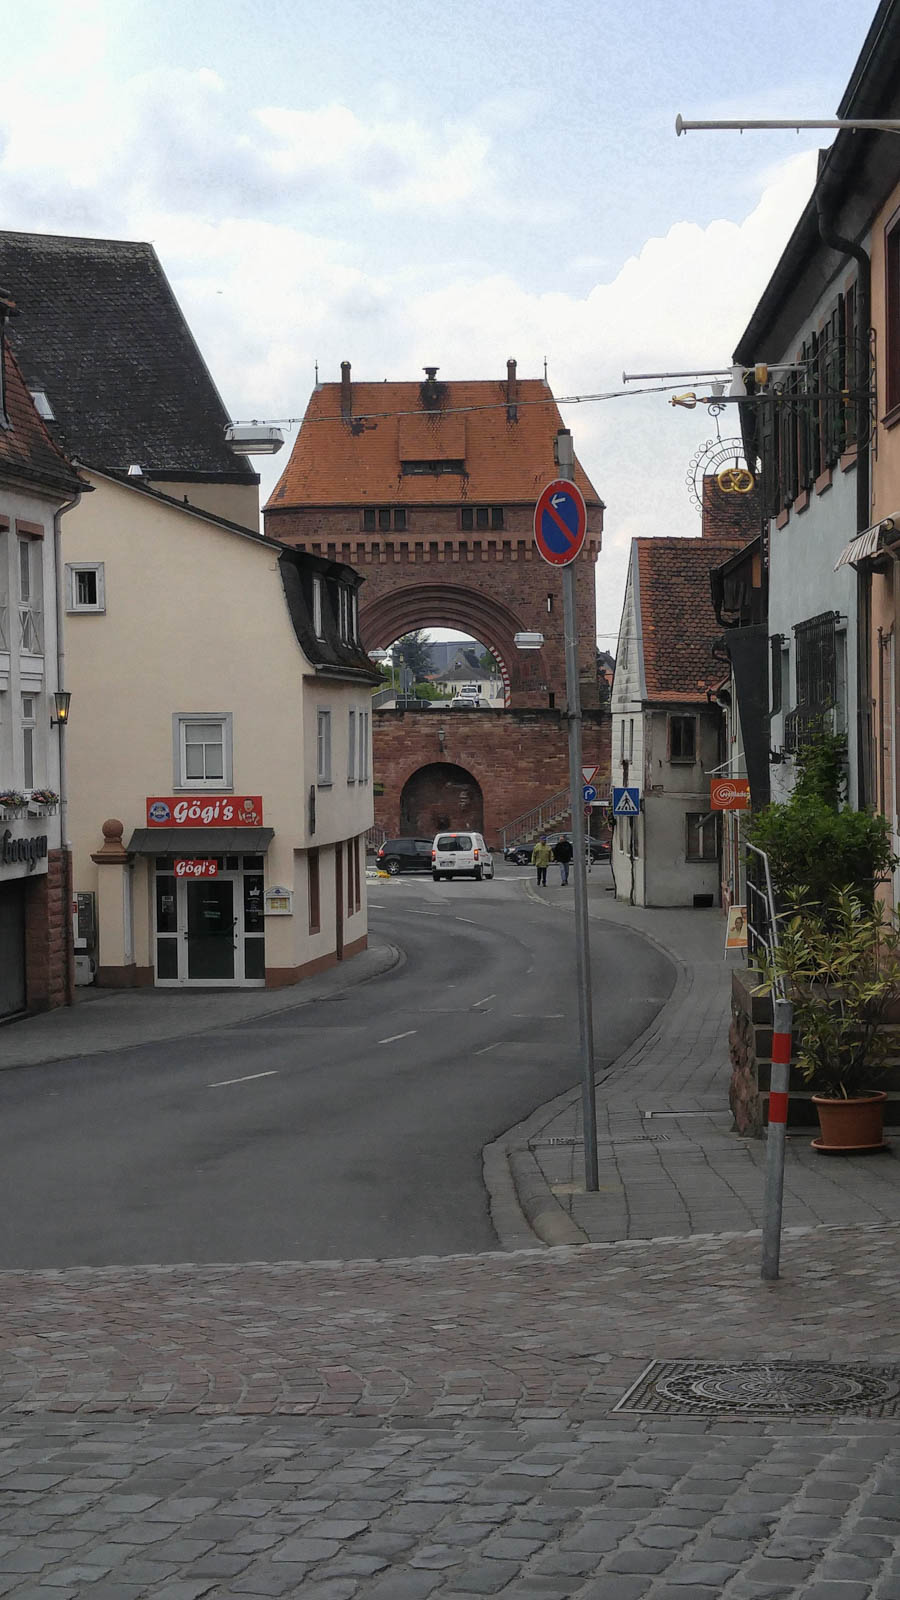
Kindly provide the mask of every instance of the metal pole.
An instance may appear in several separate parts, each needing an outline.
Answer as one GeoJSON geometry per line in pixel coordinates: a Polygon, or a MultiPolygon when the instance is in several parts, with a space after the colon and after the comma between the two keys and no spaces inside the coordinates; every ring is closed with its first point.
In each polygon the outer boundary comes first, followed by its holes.
{"type": "Polygon", "coordinates": [[[783,1198],[786,1129],[788,1110],[793,1008],[791,1001],[777,996],[773,1001],[774,1018],[771,1057],[765,1184],[763,1208],[763,1242],[761,1276],[763,1280],[773,1281],[779,1277],[783,1198]]]}
{"type": "MultiPolygon", "coordinates": [[[[577,645],[575,564],[572,560],[563,569],[563,601],[572,828],[575,904],[576,955],[582,1087],[583,1125],[586,1191],[595,1192],[599,1190],[591,986],[584,816],[582,797],[582,722],[577,645]]],[[[557,457],[560,479],[574,483],[574,451],[570,432],[564,428],[557,433],[557,457]]]]}

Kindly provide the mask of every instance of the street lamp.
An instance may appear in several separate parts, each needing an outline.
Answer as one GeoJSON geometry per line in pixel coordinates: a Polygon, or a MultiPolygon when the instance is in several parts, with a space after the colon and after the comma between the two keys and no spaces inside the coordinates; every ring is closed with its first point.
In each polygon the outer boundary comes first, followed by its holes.
{"type": "Polygon", "coordinates": [[[62,727],[68,724],[71,693],[67,691],[58,690],[53,693],[54,713],[51,717],[51,726],[58,725],[62,727]]]}

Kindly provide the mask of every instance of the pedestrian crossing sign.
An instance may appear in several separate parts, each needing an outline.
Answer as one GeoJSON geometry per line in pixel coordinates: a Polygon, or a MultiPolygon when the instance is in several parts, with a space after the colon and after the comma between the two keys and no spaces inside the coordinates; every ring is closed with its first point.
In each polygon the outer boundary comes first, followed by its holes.
{"type": "Polygon", "coordinates": [[[613,815],[617,817],[626,817],[635,816],[640,813],[640,790],[636,787],[614,787],[612,791],[613,802],[612,807],[613,815]]]}

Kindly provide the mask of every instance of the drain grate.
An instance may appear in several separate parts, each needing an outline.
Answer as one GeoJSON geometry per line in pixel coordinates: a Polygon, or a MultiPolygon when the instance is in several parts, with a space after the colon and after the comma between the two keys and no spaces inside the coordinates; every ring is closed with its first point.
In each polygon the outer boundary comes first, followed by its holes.
{"type": "Polygon", "coordinates": [[[789,1361],[726,1363],[686,1361],[653,1361],[613,1410],[645,1413],[738,1414],[745,1416],[783,1416],[840,1413],[873,1416],[896,1416],[900,1399],[900,1368],[893,1366],[810,1364],[789,1361]]]}
{"type": "MultiPolygon", "coordinates": [[[[670,1142],[671,1134],[662,1133],[646,1134],[614,1140],[598,1139],[598,1149],[614,1145],[618,1148],[643,1146],[648,1143],[670,1142]]],[[[529,1140],[529,1148],[533,1150],[557,1147],[583,1147],[583,1137],[555,1136],[545,1139],[529,1140]]]]}

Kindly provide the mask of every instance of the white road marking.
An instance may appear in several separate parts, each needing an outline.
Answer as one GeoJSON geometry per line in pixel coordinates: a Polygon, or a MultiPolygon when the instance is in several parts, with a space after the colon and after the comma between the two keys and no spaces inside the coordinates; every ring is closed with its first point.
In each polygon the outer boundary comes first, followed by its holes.
{"type": "Polygon", "coordinates": [[[382,1044],[393,1042],[414,1035],[419,1030],[416,1029],[403,1032],[393,1036],[378,1040],[377,1043],[382,1044]]]}
{"type": "Polygon", "coordinates": [[[490,1000],[496,998],[496,995],[492,993],[477,1002],[475,1002],[473,1008],[486,1004],[490,1000]]]}
{"type": "Polygon", "coordinates": [[[476,1051],[475,1055],[487,1053],[492,1050],[499,1047],[499,1042],[482,1048],[476,1051]]]}
{"type": "Polygon", "coordinates": [[[274,1075],[279,1075],[275,1069],[268,1071],[228,1080],[222,1080],[208,1084],[208,1087],[215,1087],[228,1086],[274,1075]]]}
{"type": "Polygon", "coordinates": [[[480,926],[477,922],[472,919],[468,919],[463,917],[458,916],[454,919],[471,925],[480,926]]]}
{"type": "Polygon", "coordinates": [[[539,1014],[511,1013],[514,1018],[529,1020],[556,1020],[561,1019],[566,1015],[562,1013],[554,1014],[539,1014]]]}

